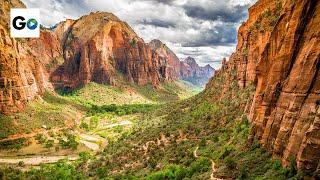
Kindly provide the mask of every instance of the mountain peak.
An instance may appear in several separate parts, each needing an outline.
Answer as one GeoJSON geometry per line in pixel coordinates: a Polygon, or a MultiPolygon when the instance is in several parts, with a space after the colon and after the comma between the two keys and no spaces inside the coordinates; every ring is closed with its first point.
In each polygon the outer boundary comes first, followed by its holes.
{"type": "Polygon", "coordinates": [[[204,66],[204,68],[209,69],[215,70],[214,69],[210,64],[206,64],[208,65],[204,66]]]}
{"type": "Polygon", "coordinates": [[[151,48],[155,50],[155,49],[160,48],[161,48],[166,45],[161,41],[157,39],[154,39],[152,40],[148,43],[151,48]]]}

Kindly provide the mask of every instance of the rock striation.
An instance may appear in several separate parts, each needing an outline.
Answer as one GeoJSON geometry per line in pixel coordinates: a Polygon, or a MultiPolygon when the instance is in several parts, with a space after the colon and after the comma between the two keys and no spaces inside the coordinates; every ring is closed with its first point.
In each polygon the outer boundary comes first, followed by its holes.
{"type": "Polygon", "coordinates": [[[274,157],[282,160],[283,165],[288,166],[293,158],[297,163],[297,167],[306,172],[320,176],[320,75],[319,71],[320,65],[320,1],[306,0],[297,0],[293,1],[279,0],[259,0],[256,4],[249,9],[249,19],[239,28],[237,49],[228,62],[224,61],[222,69],[218,73],[229,73],[232,71],[236,72],[238,84],[242,89],[253,84],[256,88],[255,93],[248,116],[252,124],[252,130],[251,139],[255,138],[259,140],[264,147],[271,152],[274,157]]]}

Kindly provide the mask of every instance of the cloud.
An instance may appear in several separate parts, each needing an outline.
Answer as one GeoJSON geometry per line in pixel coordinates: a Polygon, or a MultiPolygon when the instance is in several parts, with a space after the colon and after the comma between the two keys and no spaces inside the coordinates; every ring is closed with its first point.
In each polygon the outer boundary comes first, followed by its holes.
{"type": "Polygon", "coordinates": [[[246,19],[248,7],[253,4],[255,0],[154,0],[109,0],[105,1],[97,0],[22,0],[28,7],[41,8],[42,24],[46,26],[51,26],[68,18],[76,19],[93,11],[104,11],[113,13],[122,20],[127,22],[136,32],[140,36],[147,42],[153,39],[159,39],[165,43],[182,59],[188,56],[192,56],[202,65],[209,63],[216,68],[218,63],[215,62],[225,57],[230,55],[235,48],[237,35],[237,29],[242,21],[246,19]]]}
{"type": "Polygon", "coordinates": [[[141,21],[139,20],[135,22],[138,24],[149,25],[159,27],[168,28],[172,27],[175,28],[175,23],[169,22],[164,21],[159,19],[150,19],[146,18],[141,21]]]}
{"type": "Polygon", "coordinates": [[[188,16],[193,17],[199,19],[215,21],[220,20],[220,21],[227,22],[238,23],[246,18],[247,14],[247,9],[249,8],[252,3],[251,1],[239,0],[238,1],[232,0],[227,0],[221,1],[215,0],[211,1],[199,0],[189,0],[184,4],[182,6],[188,16]]]}
{"type": "Polygon", "coordinates": [[[246,6],[237,6],[232,9],[206,9],[202,7],[198,6],[193,6],[187,5],[183,7],[186,11],[186,14],[191,17],[194,17],[200,19],[204,19],[211,20],[216,21],[214,20],[219,20],[227,22],[235,22],[235,23],[240,21],[243,20],[244,17],[246,17],[246,11],[248,7],[246,6]]]}

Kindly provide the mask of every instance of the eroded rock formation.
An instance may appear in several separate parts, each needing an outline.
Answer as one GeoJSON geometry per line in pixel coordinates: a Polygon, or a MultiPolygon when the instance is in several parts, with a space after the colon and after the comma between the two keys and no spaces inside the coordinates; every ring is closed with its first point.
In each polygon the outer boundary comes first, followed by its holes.
{"type": "Polygon", "coordinates": [[[51,78],[55,85],[68,88],[72,88],[86,84],[93,81],[99,83],[105,83],[113,85],[118,84],[118,81],[122,75],[130,82],[142,85],[149,83],[156,86],[161,82],[174,79],[167,66],[169,59],[163,58],[139,37],[135,33],[128,24],[122,21],[112,14],[101,12],[97,12],[80,18],[66,28],[61,28],[65,23],[58,25],[56,29],[61,33],[61,29],[66,29],[64,35],[60,35],[62,39],[63,56],[65,60],[64,64],[57,69],[52,75],[51,78]]]}
{"type": "Polygon", "coordinates": [[[256,85],[256,90],[249,114],[249,118],[253,125],[251,138],[256,138],[272,153],[275,158],[281,159],[284,165],[289,165],[291,159],[295,159],[298,167],[306,172],[320,174],[320,76],[319,72],[320,64],[320,1],[306,0],[297,0],[293,1],[289,0],[260,0],[254,6],[249,9],[249,19],[241,26],[239,30],[237,51],[231,56],[229,62],[224,62],[222,70],[218,73],[227,73],[233,71],[237,74],[239,86],[243,88],[251,84],[256,85]]]}

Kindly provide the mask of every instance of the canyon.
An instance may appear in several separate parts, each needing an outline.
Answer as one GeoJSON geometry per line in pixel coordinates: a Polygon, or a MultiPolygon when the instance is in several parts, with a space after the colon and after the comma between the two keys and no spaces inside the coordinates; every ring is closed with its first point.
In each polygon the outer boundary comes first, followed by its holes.
{"type": "Polygon", "coordinates": [[[203,179],[211,177],[222,179],[271,178],[282,179],[306,177],[316,179],[320,177],[320,31],[320,1],[310,0],[258,0],[249,10],[248,20],[239,27],[236,50],[228,59],[224,58],[220,69],[215,71],[211,66],[200,67],[191,56],[182,61],[160,40],[153,40],[148,43],[138,36],[130,26],[111,13],[95,12],[75,20],[68,19],[49,29],[42,28],[40,39],[10,39],[8,27],[9,9],[13,7],[26,7],[18,0],[0,1],[0,36],[0,113],[5,114],[14,114],[19,112],[29,103],[43,98],[60,105],[76,103],[77,107],[81,105],[85,115],[75,120],[74,132],[88,133],[110,142],[99,155],[99,161],[83,161],[85,168],[77,163],[77,173],[86,177],[104,177],[108,175],[115,178],[142,177],[170,179],[185,177],[203,179]],[[183,80],[198,86],[206,86],[202,92],[186,100],[165,104],[134,105],[96,104],[95,98],[89,102],[79,98],[85,92],[78,89],[92,84],[87,94],[112,91],[100,91],[100,86],[92,83],[107,84],[116,87],[126,83],[131,83],[138,87],[149,87],[160,90],[162,85],[174,89],[169,84],[178,80],[183,80]],[[47,90],[52,91],[56,90],[71,93],[70,97],[60,99],[54,96],[44,97],[47,90]],[[116,127],[122,122],[131,122],[120,128],[116,127]],[[91,129],[91,124],[97,120],[97,125],[91,129]],[[115,127],[110,127],[110,120],[115,127]],[[130,129],[131,125],[137,129],[130,129]]]}

